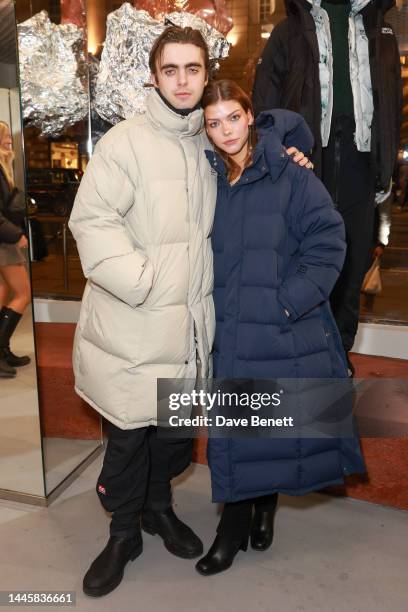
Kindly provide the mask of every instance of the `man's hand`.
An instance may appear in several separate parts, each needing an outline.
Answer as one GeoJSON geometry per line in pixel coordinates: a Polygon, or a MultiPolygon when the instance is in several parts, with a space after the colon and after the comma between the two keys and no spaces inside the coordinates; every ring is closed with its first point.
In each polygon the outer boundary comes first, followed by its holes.
{"type": "Polygon", "coordinates": [[[301,152],[295,147],[291,147],[287,149],[286,150],[287,154],[292,157],[293,161],[298,164],[302,167],[306,167],[308,169],[313,169],[314,167],[313,163],[301,152]]]}

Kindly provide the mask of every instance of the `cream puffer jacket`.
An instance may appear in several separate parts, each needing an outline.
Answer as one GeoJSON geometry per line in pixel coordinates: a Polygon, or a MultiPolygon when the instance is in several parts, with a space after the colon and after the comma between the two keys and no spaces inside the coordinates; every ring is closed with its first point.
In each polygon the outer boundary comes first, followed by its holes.
{"type": "Polygon", "coordinates": [[[216,180],[210,169],[204,152],[208,142],[203,126],[203,113],[198,109],[186,117],[180,116],[167,107],[155,90],[148,97],[146,114],[117,124],[98,143],[81,182],[74,205],[69,226],[76,241],[84,273],[88,280],[83,297],[80,316],[75,336],[73,360],[76,392],[106,418],[123,430],[157,424],[157,378],[197,378],[196,354],[200,358],[203,377],[211,374],[210,354],[215,330],[214,308],[212,299],[213,267],[210,238],[216,198],[216,180]]]}

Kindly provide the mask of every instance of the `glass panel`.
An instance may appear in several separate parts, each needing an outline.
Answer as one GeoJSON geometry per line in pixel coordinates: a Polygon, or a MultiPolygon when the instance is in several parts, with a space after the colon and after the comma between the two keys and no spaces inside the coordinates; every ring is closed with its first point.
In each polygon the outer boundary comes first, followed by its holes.
{"type": "Polygon", "coordinates": [[[89,93],[86,39],[86,16],[84,0],[38,1],[17,3],[20,75],[24,124],[24,139],[26,162],[27,192],[30,206],[31,252],[33,276],[33,290],[37,305],[40,298],[58,298],[58,303],[42,299],[41,304],[48,304],[48,319],[39,316],[36,322],[36,338],[38,353],[42,427],[46,490],[47,496],[101,444],[101,418],[75,394],[72,368],[72,352],[75,327],[75,316],[71,323],[66,322],[64,306],[80,301],[85,284],[75,244],[68,227],[68,220],[79,184],[89,158],[91,147],[89,124],[89,93]]]}
{"type": "Polygon", "coordinates": [[[20,102],[18,86],[16,46],[16,27],[13,1],[0,0],[0,309],[0,422],[0,490],[0,498],[7,492],[15,492],[44,497],[44,484],[36,364],[31,303],[30,270],[27,247],[15,246],[21,231],[26,229],[24,186],[24,162],[22,144],[20,102]],[[27,356],[31,363],[14,368],[14,375],[10,365],[10,356],[3,350],[10,338],[10,348],[18,357],[27,356]],[[14,325],[23,314],[13,334],[14,325]]]}
{"type": "MultiPolygon", "coordinates": [[[[76,247],[67,224],[74,197],[94,144],[110,126],[90,105],[88,96],[85,110],[81,115],[81,101],[96,82],[88,77],[97,73],[106,34],[106,23],[109,13],[120,8],[123,2],[87,0],[85,13],[85,0],[20,0],[17,5],[20,34],[20,57],[25,123],[24,135],[27,172],[27,189],[30,205],[31,252],[34,295],[39,298],[55,297],[61,300],[80,300],[85,284],[76,247]],[[61,29],[67,26],[78,33],[78,38],[74,46],[65,50],[65,55],[59,57],[51,44],[53,37],[44,35],[45,29],[66,41],[68,34],[61,29]],[[24,53],[24,30],[31,26],[39,46],[36,52],[24,53]],[[39,71],[31,70],[37,60],[39,71]]],[[[397,6],[386,15],[398,36],[404,89],[404,117],[401,135],[401,147],[392,194],[386,205],[391,214],[389,242],[381,259],[383,290],[379,296],[363,296],[361,300],[361,316],[363,320],[394,322],[405,325],[408,320],[408,139],[408,0],[398,0],[397,6]]],[[[166,13],[173,11],[187,11],[201,16],[224,32],[232,46],[228,58],[220,61],[219,77],[235,79],[249,94],[252,89],[257,63],[273,28],[286,17],[285,0],[138,0],[132,3],[139,9],[149,10],[151,16],[161,20],[166,13]]],[[[61,450],[67,440],[88,440],[96,444],[100,425],[93,412],[74,396],[71,363],[73,324],[52,322],[52,328],[41,322],[37,323],[44,431],[48,441],[55,439],[62,440],[61,450]],[[49,380],[59,381],[53,388],[49,389],[49,380]],[[74,432],[69,433],[69,423],[75,423],[74,432]]],[[[385,218],[387,210],[378,208],[376,214],[385,218]]],[[[56,464],[66,465],[64,460],[56,458],[56,464]]],[[[373,251],[379,235],[373,236],[373,251]]],[[[45,445],[48,461],[50,445],[45,445]]]]}
{"type": "Polygon", "coordinates": [[[80,299],[85,285],[75,244],[68,228],[68,220],[78,186],[90,155],[89,119],[88,71],[86,61],[86,15],[83,0],[72,2],[50,0],[42,1],[37,0],[33,2],[17,2],[17,16],[19,24],[20,54],[20,69],[23,86],[22,95],[28,195],[30,199],[33,236],[32,261],[34,296],[63,299],[80,299]]]}

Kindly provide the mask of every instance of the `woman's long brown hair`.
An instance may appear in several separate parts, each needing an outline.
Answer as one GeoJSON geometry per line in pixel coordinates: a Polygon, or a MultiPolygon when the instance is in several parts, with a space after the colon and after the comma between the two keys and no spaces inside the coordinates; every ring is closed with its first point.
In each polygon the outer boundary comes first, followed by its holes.
{"type": "MultiPolygon", "coordinates": [[[[203,109],[220,101],[235,101],[240,104],[243,109],[246,113],[249,111],[254,115],[252,103],[248,95],[234,81],[226,79],[220,80],[213,80],[209,82],[204,91],[202,102],[203,109]]],[[[216,150],[223,160],[227,169],[227,175],[230,182],[237,178],[241,172],[240,166],[225,152],[214,145],[216,150]]],[[[244,168],[248,167],[252,162],[252,153],[257,141],[257,134],[254,126],[250,126],[249,131],[249,143],[247,156],[244,162],[244,168]]]]}

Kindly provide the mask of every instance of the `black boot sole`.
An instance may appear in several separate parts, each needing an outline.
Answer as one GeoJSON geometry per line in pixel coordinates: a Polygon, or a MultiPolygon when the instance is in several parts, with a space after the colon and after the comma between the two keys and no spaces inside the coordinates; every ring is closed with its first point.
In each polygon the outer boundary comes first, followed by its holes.
{"type": "Polygon", "coordinates": [[[210,572],[205,572],[201,571],[199,567],[195,566],[196,571],[201,575],[204,576],[211,576],[216,575],[225,571],[231,568],[233,564],[233,562],[231,562],[231,564],[210,572]]]}
{"type": "Polygon", "coordinates": [[[142,519],[141,526],[143,530],[150,535],[158,535],[162,538],[165,548],[172,554],[178,557],[185,559],[193,559],[198,557],[203,554],[203,545],[195,551],[187,551],[184,549],[180,548],[175,544],[166,540],[164,536],[160,532],[157,528],[152,525],[147,523],[142,519]]]}
{"type": "MultiPolygon", "coordinates": [[[[87,587],[83,584],[83,592],[88,596],[96,598],[104,596],[108,594],[117,588],[122,581],[124,574],[124,569],[112,582],[99,588],[93,588],[87,587]]],[[[130,556],[129,561],[134,561],[143,551],[143,544],[141,544],[135,548],[130,556]]]]}

